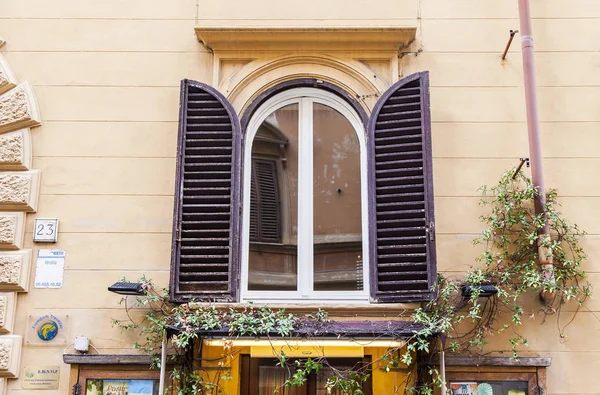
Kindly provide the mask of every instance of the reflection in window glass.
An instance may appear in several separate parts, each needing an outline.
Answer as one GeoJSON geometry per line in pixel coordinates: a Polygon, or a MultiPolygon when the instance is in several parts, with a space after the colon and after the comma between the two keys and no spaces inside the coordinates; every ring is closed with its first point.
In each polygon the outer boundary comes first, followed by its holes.
{"type": "Polygon", "coordinates": [[[348,119],[331,107],[315,103],[313,115],[313,154],[314,234],[314,289],[326,291],[331,290],[362,290],[363,286],[361,202],[360,145],[355,131],[348,119]]]}
{"type": "Polygon", "coordinates": [[[521,381],[496,381],[480,382],[475,381],[471,382],[450,382],[450,391],[451,395],[528,395],[528,383],[521,381]]]}
{"type": "Polygon", "coordinates": [[[248,290],[283,290],[292,291],[297,289],[297,256],[298,154],[298,104],[292,104],[279,109],[269,115],[259,128],[252,142],[250,208],[250,238],[248,290]]]}
{"type": "Polygon", "coordinates": [[[272,395],[274,394],[295,395],[299,393],[298,387],[287,388],[283,386],[285,382],[289,377],[288,370],[279,367],[259,366],[259,390],[258,395],[272,395]]]}
{"type": "Polygon", "coordinates": [[[116,379],[87,379],[86,384],[86,395],[158,395],[158,380],[138,380],[116,379]]]}
{"type": "MultiPolygon", "coordinates": [[[[331,368],[325,367],[321,369],[317,372],[316,385],[316,395],[343,395],[342,391],[338,389],[332,389],[331,392],[327,392],[327,382],[329,378],[334,376],[334,370],[331,368]]],[[[350,366],[336,366],[336,370],[349,370],[353,368],[350,366]]]]}

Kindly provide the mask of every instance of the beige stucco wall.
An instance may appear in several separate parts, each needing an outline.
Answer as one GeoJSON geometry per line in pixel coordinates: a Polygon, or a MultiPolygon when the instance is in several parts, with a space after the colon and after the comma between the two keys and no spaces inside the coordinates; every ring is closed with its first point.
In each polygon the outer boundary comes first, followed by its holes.
{"type": "MultiPolygon", "coordinates": [[[[517,164],[519,157],[528,156],[518,35],[504,63],[499,60],[511,29],[518,29],[516,1],[451,0],[364,0],[295,2],[227,0],[177,0],[85,1],[77,0],[4,0],[0,8],[0,32],[7,42],[0,50],[19,81],[28,80],[35,91],[43,125],[32,130],[33,169],[42,170],[37,214],[28,214],[23,249],[56,248],[67,251],[63,288],[59,290],[34,289],[18,294],[14,333],[25,335],[27,315],[43,313],[68,314],[71,318],[71,338],[85,334],[102,353],[130,353],[131,338],[110,327],[110,319],[125,316],[116,296],[105,288],[124,275],[133,280],[143,273],[166,284],[169,269],[179,89],[180,78],[213,81],[213,55],[198,42],[194,33],[196,18],[205,23],[312,26],[329,25],[345,26],[403,24],[417,27],[417,38],[405,55],[397,62],[400,76],[423,70],[430,70],[433,131],[434,178],[439,269],[457,273],[472,264],[478,251],[470,243],[480,229],[477,187],[494,181],[503,170],[517,164]],[[60,225],[59,243],[51,246],[31,243],[34,217],[59,217],[60,225]]],[[[547,187],[559,188],[564,213],[589,233],[585,242],[590,258],[587,268],[592,283],[600,290],[600,183],[595,178],[600,171],[600,69],[600,2],[593,0],[531,0],[536,50],[537,76],[547,187]]],[[[548,373],[549,393],[597,393],[595,376],[600,358],[600,304],[596,297],[581,310],[566,332],[570,340],[560,343],[553,316],[541,327],[539,318],[525,324],[522,332],[529,336],[532,352],[554,358],[548,373]]],[[[70,393],[68,369],[62,362],[63,347],[30,347],[24,344],[21,365],[63,365],[60,391],[45,391],[45,395],[70,393]]],[[[21,389],[20,380],[8,380],[9,394],[30,395],[34,392],[21,389]]]]}

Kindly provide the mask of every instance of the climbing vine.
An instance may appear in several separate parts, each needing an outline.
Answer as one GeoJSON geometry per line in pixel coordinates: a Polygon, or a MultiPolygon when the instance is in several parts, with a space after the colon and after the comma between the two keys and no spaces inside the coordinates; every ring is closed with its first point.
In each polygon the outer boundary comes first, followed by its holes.
{"type": "MultiPolygon", "coordinates": [[[[481,207],[487,212],[480,218],[486,227],[473,242],[484,250],[467,272],[454,278],[439,274],[435,287],[436,297],[430,302],[411,313],[410,318],[420,326],[401,348],[388,350],[383,356],[367,365],[346,371],[333,369],[324,358],[293,359],[276,350],[277,364],[288,371],[284,387],[302,386],[310,375],[327,366],[333,373],[326,383],[328,394],[335,390],[343,394],[362,395],[361,384],[368,379],[370,370],[376,368],[388,372],[402,365],[417,367],[406,377],[411,386],[406,390],[422,394],[432,394],[434,386],[442,385],[441,376],[433,363],[439,351],[481,355],[491,352],[509,352],[514,359],[529,342],[519,331],[525,314],[533,318],[541,314],[543,323],[548,315],[556,315],[559,341],[567,340],[565,329],[572,321],[563,322],[561,315],[564,306],[572,304],[576,313],[593,291],[581,266],[587,258],[579,243],[585,232],[562,217],[555,189],[548,191],[543,214],[535,214],[534,203],[540,196],[530,178],[513,169],[504,173],[496,186],[482,188],[481,207]],[[507,348],[502,350],[489,350],[489,337],[507,334],[507,348]],[[526,311],[531,299],[545,295],[542,306],[535,311],[526,311]],[[554,262],[551,268],[540,266],[539,251],[545,251],[554,262]],[[550,229],[550,237],[540,237],[546,218],[550,229]]],[[[167,290],[159,290],[148,278],[140,278],[146,294],[136,298],[135,306],[148,309],[142,324],[131,320],[113,320],[113,324],[125,330],[138,330],[142,338],[134,347],[155,356],[153,366],[159,365],[157,356],[165,331],[172,331],[173,352],[180,362],[179,368],[173,370],[172,376],[180,395],[222,393],[221,380],[232,378],[224,368],[209,379],[193,365],[192,347],[200,332],[218,329],[227,329],[223,360],[237,357],[230,339],[240,336],[261,336],[269,338],[291,338],[298,327],[309,321],[329,322],[328,314],[321,310],[312,314],[298,315],[281,310],[275,311],[266,306],[257,307],[250,305],[240,310],[221,310],[210,304],[170,304],[167,290]]]]}

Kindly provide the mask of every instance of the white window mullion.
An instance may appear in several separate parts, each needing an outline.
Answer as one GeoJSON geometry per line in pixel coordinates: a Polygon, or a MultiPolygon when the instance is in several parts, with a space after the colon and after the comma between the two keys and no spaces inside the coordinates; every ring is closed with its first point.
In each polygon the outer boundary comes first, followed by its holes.
{"type": "Polygon", "coordinates": [[[304,97],[300,100],[299,111],[299,144],[298,183],[298,285],[302,297],[310,297],[313,289],[313,214],[313,110],[312,99],[304,97]]]}

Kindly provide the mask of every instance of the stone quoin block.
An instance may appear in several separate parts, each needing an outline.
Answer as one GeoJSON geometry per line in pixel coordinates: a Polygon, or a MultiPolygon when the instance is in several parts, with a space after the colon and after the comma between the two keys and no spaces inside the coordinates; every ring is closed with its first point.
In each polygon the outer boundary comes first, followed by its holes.
{"type": "Polygon", "coordinates": [[[0,53],[0,93],[5,92],[13,88],[17,85],[17,81],[8,63],[4,57],[0,53]]]}
{"type": "Polygon", "coordinates": [[[25,221],[25,214],[16,212],[4,212],[0,214],[0,250],[16,250],[22,248],[24,235],[25,221]]]}
{"type": "Polygon", "coordinates": [[[31,166],[31,140],[29,128],[23,128],[16,131],[0,134],[0,170],[28,170],[31,166]]]}
{"type": "Polygon", "coordinates": [[[7,210],[15,210],[31,212],[36,211],[37,207],[38,195],[40,180],[40,170],[33,170],[25,172],[0,172],[0,209],[7,210]]]}
{"type": "Polygon", "coordinates": [[[32,250],[19,250],[21,251],[9,252],[4,252],[0,253],[0,291],[9,292],[27,292],[29,288],[29,283],[31,268],[32,250]]]}
{"type": "Polygon", "coordinates": [[[2,292],[0,295],[0,333],[9,333],[13,332],[14,324],[14,319],[16,311],[16,294],[13,292],[2,292]]]}
{"type": "Polygon", "coordinates": [[[28,82],[25,82],[0,95],[0,133],[16,130],[21,128],[40,125],[40,115],[32,88],[28,82]]]}
{"type": "Polygon", "coordinates": [[[20,364],[20,359],[22,344],[22,337],[15,335],[4,335],[0,337],[0,378],[17,378],[20,364]]]}

